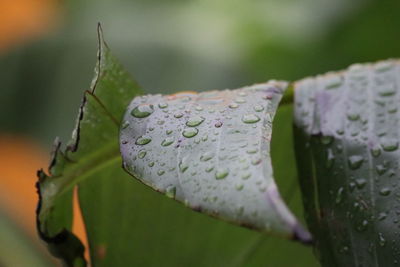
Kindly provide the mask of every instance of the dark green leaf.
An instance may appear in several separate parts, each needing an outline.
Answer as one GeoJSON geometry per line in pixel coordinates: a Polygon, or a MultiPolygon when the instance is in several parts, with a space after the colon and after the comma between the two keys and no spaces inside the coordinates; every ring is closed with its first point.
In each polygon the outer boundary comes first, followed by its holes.
{"type": "Polygon", "coordinates": [[[398,232],[399,212],[398,197],[400,193],[398,185],[399,169],[399,112],[400,65],[398,61],[390,60],[374,64],[354,65],[344,72],[334,73],[303,80],[295,85],[295,114],[297,158],[308,223],[317,240],[316,244],[323,266],[398,266],[400,258],[400,247],[398,243],[398,232]]]}
{"type": "Polygon", "coordinates": [[[130,79],[128,75],[110,53],[101,36],[101,30],[99,27],[99,51],[95,77],[90,90],[85,93],[72,139],[63,153],[60,149],[60,142],[56,140],[53,158],[49,168],[49,176],[42,171],[39,172],[39,181],[38,186],[40,198],[37,214],[39,234],[48,243],[53,254],[61,258],[70,266],[84,266],[83,253],[84,249],[80,241],[71,233],[72,213],[72,190],[79,181],[86,179],[94,178],[104,172],[103,169],[109,166],[118,166],[120,159],[118,148],[118,127],[124,108],[132,97],[139,92],[138,86],[130,79]]]}

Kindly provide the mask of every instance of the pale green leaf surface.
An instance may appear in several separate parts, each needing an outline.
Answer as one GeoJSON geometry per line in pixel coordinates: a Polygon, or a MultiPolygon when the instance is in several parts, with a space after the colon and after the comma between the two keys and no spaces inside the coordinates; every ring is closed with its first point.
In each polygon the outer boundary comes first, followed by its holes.
{"type": "Polygon", "coordinates": [[[298,165],[308,223],[316,240],[316,244],[323,266],[398,266],[400,258],[400,247],[398,243],[398,232],[399,212],[398,197],[400,193],[398,186],[399,168],[399,138],[400,68],[399,61],[390,60],[372,64],[354,65],[345,71],[304,79],[295,85],[295,110],[296,140],[298,165]]]}
{"type": "Polygon", "coordinates": [[[139,96],[133,99],[126,111],[122,125],[120,138],[121,150],[125,169],[146,184],[194,209],[228,221],[266,232],[270,232],[309,243],[310,237],[287,208],[280,196],[273,178],[270,151],[273,118],[287,83],[274,81],[233,90],[215,91],[200,93],[182,93],[168,96],[156,95],[139,96]]]}

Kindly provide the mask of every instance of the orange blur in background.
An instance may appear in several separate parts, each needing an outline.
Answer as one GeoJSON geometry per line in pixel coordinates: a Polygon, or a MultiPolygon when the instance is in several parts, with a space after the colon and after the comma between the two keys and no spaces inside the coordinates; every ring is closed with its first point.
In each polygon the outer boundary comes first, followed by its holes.
{"type": "MultiPolygon", "coordinates": [[[[29,138],[2,133],[0,134],[0,207],[39,247],[46,248],[40,242],[36,230],[36,220],[35,213],[38,200],[38,196],[36,192],[35,184],[37,180],[36,173],[38,169],[43,168],[47,173],[47,167],[49,160],[49,152],[51,148],[43,148],[29,138]]],[[[54,0],[0,0],[0,55],[3,54],[17,46],[44,35],[56,27],[60,20],[61,14],[61,8],[60,1],[54,0]]],[[[74,215],[73,230],[80,238],[84,243],[87,248],[86,236],[77,198],[75,193],[74,198],[74,215]]],[[[86,249],[86,257],[88,257],[88,253],[86,249]]]]}
{"type": "Polygon", "coordinates": [[[0,53],[5,53],[3,52],[20,43],[31,39],[49,31],[51,29],[56,25],[60,15],[59,1],[53,0],[0,0],[0,53]]]}

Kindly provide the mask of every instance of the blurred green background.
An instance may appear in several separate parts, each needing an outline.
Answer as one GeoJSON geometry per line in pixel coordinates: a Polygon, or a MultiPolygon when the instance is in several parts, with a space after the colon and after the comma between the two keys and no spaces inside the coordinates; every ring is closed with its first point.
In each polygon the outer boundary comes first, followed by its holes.
{"type": "Polygon", "coordinates": [[[302,77],[344,68],[352,63],[372,61],[400,56],[400,0],[264,0],[100,0],[1,0],[0,6],[0,107],[0,266],[14,266],[21,259],[5,260],[10,254],[5,248],[9,243],[10,233],[16,232],[13,238],[20,240],[13,251],[24,251],[26,245],[35,247],[43,253],[34,232],[35,179],[34,170],[45,166],[47,158],[43,151],[48,151],[55,136],[68,141],[73,126],[83,91],[89,87],[95,63],[97,46],[96,24],[101,21],[107,42],[115,54],[148,93],[169,93],[182,90],[200,91],[214,89],[235,88],[272,79],[296,80],[302,77]]]}

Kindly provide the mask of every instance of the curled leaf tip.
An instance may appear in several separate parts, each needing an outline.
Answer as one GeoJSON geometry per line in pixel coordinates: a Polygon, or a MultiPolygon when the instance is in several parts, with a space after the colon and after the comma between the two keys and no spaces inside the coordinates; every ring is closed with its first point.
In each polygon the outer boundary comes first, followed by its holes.
{"type": "Polygon", "coordinates": [[[281,198],[274,181],[270,155],[270,147],[273,119],[277,108],[288,83],[281,81],[272,81],[233,90],[213,91],[199,93],[187,92],[167,96],[159,95],[148,95],[134,98],[126,110],[120,132],[120,146],[125,168],[129,173],[157,191],[164,193],[168,197],[178,200],[191,208],[221,219],[264,232],[271,232],[290,238],[294,231],[299,240],[308,242],[310,238],[300,227],[293,228],[297,221],[281,198]]]}

